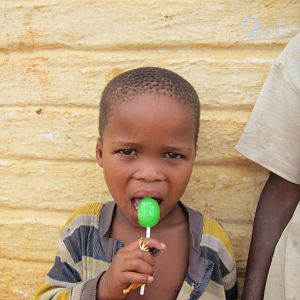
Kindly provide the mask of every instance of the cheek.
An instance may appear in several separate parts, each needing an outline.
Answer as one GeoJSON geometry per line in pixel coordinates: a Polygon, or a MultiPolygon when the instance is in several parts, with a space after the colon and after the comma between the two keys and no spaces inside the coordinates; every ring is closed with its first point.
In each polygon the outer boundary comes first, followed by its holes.
{"type": "Polygon", "coordinates": [[[123,183],[118,176],[115,176],[114,173],[108,172],[104,172],[104,176],[106,184],[107,187],[111,195],[114,200],[118,199],[124,194],[123,189],[124,191],[124,185],[123,183]]]}
{"type": "Polygon", "coordinates": [[[189,182],[192,171],[192,165],[187,165],[187,166],[181,169],[177,169],[175,173],[174,171],[172,174],[172,178],[173,186],[178,190],[184,190],[189,182]]]}
{"type": "Polygon", "coordinates": [[[192,172],[193,168],[193,163],[192,161],[187,162],[187,163],[173,168],[172,172],[174,175],[175,173],[178,180],[184,180],[185,178],[189,178],[192,172]]]}
{"type": "Polygon", "coordinates": [[[104,163],[103,170],[106,183],[112,194],[113,192],[118,192],[125,184],[127,180],[128,176],[128,169],[121,166],[122,165],[112,162],[109,163],[104,163]]]}

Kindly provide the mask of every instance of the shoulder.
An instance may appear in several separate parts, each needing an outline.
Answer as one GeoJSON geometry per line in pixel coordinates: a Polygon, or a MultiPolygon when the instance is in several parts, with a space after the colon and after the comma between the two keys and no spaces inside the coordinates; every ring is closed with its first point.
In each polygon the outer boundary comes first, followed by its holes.
{"type": "Polygon", "coordinates": [[[223,227],[220,223],[213,219],[207,216],[203,216],[203,230],[201,242],[201,246],[209,249],[213,251],[218,254],[219,258],[224,262],[226,261],[229,269],[233,266],[234,262],[234,253],[232,245],[228,235],[223,227]]]}
{"type": "Polygon", "coordinates": [[[94,227],[98,228],[99,218],[103,205],[102,203],[90,203],[82,206],[76,209],[71,215],[68,219],[63,228],[63,235],[68,235],[72,232],[78,228],[82,226],[94,227]]]}
{"type": "MultiPolygon", "coordinates": [[[[279,55],[275,61],[278,61],[283,63],[287,63],[289,67],[289,63],[294,63],[297,65],[299,64],[300,50],[300,33],[299,33],[290,40],[289,42],[279,55]]],[[[292,65],[291,65],[291,67],[296,67],[292,65]]]]}
{"type": "Polygon", "coordinates": [[[203,234],[211,237],[218,240],[223,243],[226,244],[230,244],[230,241],[228,236],[224,228],[221,224],[221,223],[212,218],[209,217],[205,215],[203,217],[203,234]]]}
{"type": "Polygon", "coordinates": [[[71,223],[78,218],[86,216],[90,216],[92,217],[94,216],[99,217],[103,204],[101,203],[88,203],[90,204],[86,204],[76,209],[71,215],[68,220],[66,224],[67,225],[71,223]]]}
{"type": "Polygon", "coordinates": [[[275,70],[281,74],[282,74],[281,80],[290,86],[290,88],[296,92],[299,96],[300,88],[300,77],[299,79],[300,73],[300,33],[290,40],[290,41],[287,45],[275,60],[274,63],[275,70]]]}
{"type": "Polygon", "coordinates": [[[91,276],[95,271],[99,271],[102,265],[98,261],[102,259],[102,250],[99,238],[99,219],[103,205],[100,203],[90,203],[77,208],[68,219],[63,228],[58,243],[58,249],[56,261],[52,271],[49,272],[50,277],[55,278],[62,272],[67,276],[71,276],[72,282],[79,281],[87,276],[91,276]],[[86,271],[86,267],[88,267],[88,272],[86,271]],[[56,272],[60,272],[57,276],[56,272]]]}

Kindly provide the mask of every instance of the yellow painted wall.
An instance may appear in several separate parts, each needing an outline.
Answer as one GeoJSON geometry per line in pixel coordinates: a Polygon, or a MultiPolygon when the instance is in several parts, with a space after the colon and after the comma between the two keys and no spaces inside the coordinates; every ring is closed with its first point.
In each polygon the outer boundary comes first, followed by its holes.
{"type": "Polygon", "coordinates": [[[202,103],[201,130],[198,158],[190,184],[184,198],[187,204],[206,213],[222,222],[232,238],[237,259],[240,287],[243,280],[252,222],[257,199],[266,177],[266,171],[243,158],[233,149],[249,117],[251,110],[273,60],[290,39],[300,28],[300,2],[283,0],[229,1],[225,0],[157,1],[83,1],[46,0],[42,1],[0,1],[0,125],[0,299],[31,299],[34,292],[41,283],[54,258],[59,230],[72,210],[84,203],[104,200],[109,197],[100,169],[96,165],[94,152],[97,135],[97,108],[101,90],[107,81],[120,72],[135,67],[151,65],[166,67],[182,75],[192,83],[198,92],[202,103]]]}

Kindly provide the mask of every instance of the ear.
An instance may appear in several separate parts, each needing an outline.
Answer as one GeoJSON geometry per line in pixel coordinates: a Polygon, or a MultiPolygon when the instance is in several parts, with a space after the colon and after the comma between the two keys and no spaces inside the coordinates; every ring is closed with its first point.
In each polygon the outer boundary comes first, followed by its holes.
{"type": "Polygon", "coordinates": [[[103,147],[101,142],[99,138],[97,141],[96,148],[96,158],[99,166],[102,167],[103,167],[103,147]]]}

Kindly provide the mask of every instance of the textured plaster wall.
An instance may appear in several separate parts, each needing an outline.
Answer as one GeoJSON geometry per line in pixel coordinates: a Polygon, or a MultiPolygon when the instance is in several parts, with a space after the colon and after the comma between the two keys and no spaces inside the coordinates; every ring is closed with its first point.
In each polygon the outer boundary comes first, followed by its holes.
{"type": "Polygon", "coordinates": [[[195,87],[199,94],[202,104],[201,129],[198,156],[190,184],[184,197],[187,204],[221,221],[231,237],[236,253],[240,287],[243,281],[253,217],[258,197],[267,175],[266,171],[241,156],[233,149],[249,117],[251,110],[273,60],[286,44],[300,29],[300,2],[283,0],[231,1],[222,0],[160,1],[44,1],[0,1],[0,231],[1,235],[0,252],[0,299],[31,299],[52,264],[60,229],[73,209],[84,203],[109,199],[102,174],[95,161],[94,149],[97,136],[97,108],[101,89],[114,75],[131,68],[150,65],[165,67],[175,71],[187,78],[195,87]]]}

